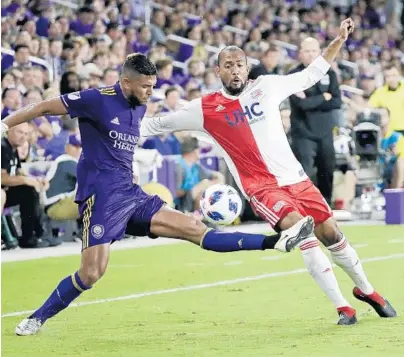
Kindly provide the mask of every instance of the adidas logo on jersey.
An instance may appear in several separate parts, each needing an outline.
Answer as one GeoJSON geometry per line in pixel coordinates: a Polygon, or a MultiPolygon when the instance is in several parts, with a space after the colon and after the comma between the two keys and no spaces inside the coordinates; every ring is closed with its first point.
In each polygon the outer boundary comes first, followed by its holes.
{"type": "Polygon", "coordinates": [[[111,119],[111,123],[118,125],[120,125],[120,123],[118,119],[118,117],[115,117],[112,121],[111,119]]]}
{"type": "Polygon", "coordinates": [[[222,111],[226,109],[224,106],[220,105],[218,105],[215,110],[217,112],[222,111]]]}

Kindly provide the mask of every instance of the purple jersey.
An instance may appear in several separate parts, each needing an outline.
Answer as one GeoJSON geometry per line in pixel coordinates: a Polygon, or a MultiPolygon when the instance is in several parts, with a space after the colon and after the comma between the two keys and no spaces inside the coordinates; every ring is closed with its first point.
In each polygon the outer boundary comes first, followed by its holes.
{"type": "Polygon", "coordinates": [[[132,185],[132,165],[133,157],[139,138],[140,123],[146,111],[146,105],[139,106],[133,109],[126,100],[118,83],[113,86],[96,89],[92,89],[66,94],[61,97],[62,101],[72,118],[78,117],[82,141],[82,152],[77,169],[78,188],[75,202],[83,202],[95,193],[95,188],[105,187],[119,189],[120,187],[132,185]]]}

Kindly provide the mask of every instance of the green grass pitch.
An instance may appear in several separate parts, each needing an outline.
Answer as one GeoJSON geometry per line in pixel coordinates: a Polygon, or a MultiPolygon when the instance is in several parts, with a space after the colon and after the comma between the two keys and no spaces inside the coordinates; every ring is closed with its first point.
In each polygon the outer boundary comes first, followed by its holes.
{"type": "Polygon", "coordinates": [[[180,244],[112,252],[108,272],[97,285],[78,299],[79,306],[69,308],[45,324],[39,335],[20,337],[14,335],[14,327],[24,316],[3,316],[12,313],[34,309],[39,306],[62,278],[74,272],[79,264],[79,256],[63,257],[2,264],[2,356],[7,357],[202,357],[262,357],[266,356],[305,357],[357,357],[404,356],[404,226],[364,226],[359,227],[344,227],[344,231],[364,261],[364,267],[372,283],[396,308],[400,316],[394,319],[380,319],[369,306],[354,299],[351,293],[353,284],[339,268],[335,270],[344,294],[357,310],[359,322],[356,326],[341,327],[336,325],[337,316],[333,307],[306,272],[299,252],[284,254],[272,251],[220,254],[204,251],[190,244],[180,244]],[[87,302],[97,302],[92,304],[80,305],[87,302]],[[114,300],[118,297],[127,297],[120,300],[114,300]]]}

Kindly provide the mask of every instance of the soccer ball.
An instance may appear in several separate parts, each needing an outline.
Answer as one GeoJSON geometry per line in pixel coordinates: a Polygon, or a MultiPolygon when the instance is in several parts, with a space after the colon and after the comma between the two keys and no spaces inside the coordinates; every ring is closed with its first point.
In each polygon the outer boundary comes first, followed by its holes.
{"type": "Polygon", "coordinates": [[[206,220],[212,223],[220,225],[229,225],[240,215],[242,208],[242,201],[237,191],[232,187],[228,185],[217,184],[207,188],[201,197],[200,203],[200,207],[203,215],[206,220]]]}

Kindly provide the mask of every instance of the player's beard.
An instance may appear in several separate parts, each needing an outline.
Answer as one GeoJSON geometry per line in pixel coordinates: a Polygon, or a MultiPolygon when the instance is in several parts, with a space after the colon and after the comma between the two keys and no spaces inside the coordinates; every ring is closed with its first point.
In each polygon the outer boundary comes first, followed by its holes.
{"type": "Polygon", "coordinates": [[[131,107],[134,108],[138,106],[143,105],[132,91],[126,98],[131,107]]]}
{"type": "Polygon", "coordinates": [[[225,85],[223,84],[225,91],[229,94],[233,96],[238,96],[244,89],[246,87],[247,81],[245,81],[239,88],[235,88],[230,86],[231,85],[225,85]]]}

